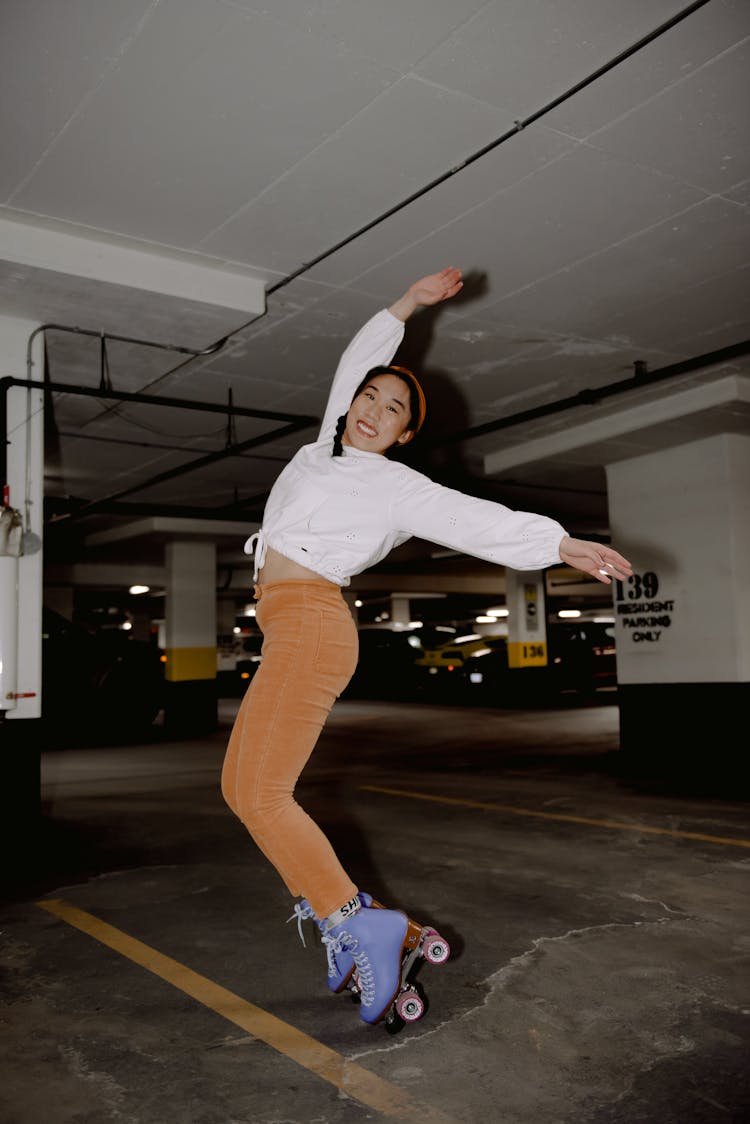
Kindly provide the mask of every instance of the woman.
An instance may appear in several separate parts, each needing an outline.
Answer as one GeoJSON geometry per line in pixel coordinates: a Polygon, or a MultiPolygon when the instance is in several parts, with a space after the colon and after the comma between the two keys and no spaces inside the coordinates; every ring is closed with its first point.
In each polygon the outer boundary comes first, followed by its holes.
{"type": "Polygon", "coordinates": [[[355,671],[358,644],[356,625],[340,591],[353,576],[378,562],[412,535],[515,569],[534,570],[563,562],[606,583],[632,574],[631,566],[617,551],[597,543],[571,538],[557,521],[456,492],[385,456],[388,450],[411,440],[423,425],[426,409],[422,389],[411,371],[389,365],[404,335],[405,323],[416,310],[449,299],[462,288],[461,271],[450,267],[415,282],[390,308],[379,311],[350,342],[337,368],[318,440],[300,449],[278,478],[268,498],[261,530],[246,543],[246,552],[255,554],[256,620],[264,636],[262,662],[240,707],[229,743],[222,776],[222,795],[295,896],[304,896],[294,913],[315,918],[329,955],[329,987],[339,991],[356,967],[361,994],[360,1017],[371,1024],[384,1016],[398,990],[409,921],[403,911],[379,908],[345,872],[325,835],[293,799],[294,786],[315,745],[329,711],[355,671]]]}

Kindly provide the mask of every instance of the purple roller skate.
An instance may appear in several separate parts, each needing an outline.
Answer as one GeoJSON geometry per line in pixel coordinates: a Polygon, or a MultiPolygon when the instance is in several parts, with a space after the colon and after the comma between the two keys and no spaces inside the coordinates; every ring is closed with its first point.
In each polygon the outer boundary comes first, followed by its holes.
{"type": "MultiPolygon", "coordinates": [[[[347,951],[342,948],[337,950],[334,942],[326,942],[326,949],[328,966],[327,975],[327,986],[334,993],[340,993],[350,984],[355,970],[355,964],[353,956],[347,951]]],[[[308,901],[304,900],[295,904],[294,912],[289,921],[297,920],[300,937],[304,945],[304,938],[301,924],[303,920],[312,919],[322,931],[325,925],[315,914],[308,901]]],[[[358,897],[363,907],[368,908],[372,907],[373,901],[372,896],[365,892],[358,892],[358,897]]]]}
{"type": "Polygon", "coordinates": [[[394,1000],[401,990],[402,970],[409,920],[405,913],[391,910],[360,907],[350,916],[331,927],[324,929],[323,941],[336,957],[345,952],[352,958],[361,1002],[359,1018],[368,1023],[376,1023],[389,1013],[394,1000]]]}

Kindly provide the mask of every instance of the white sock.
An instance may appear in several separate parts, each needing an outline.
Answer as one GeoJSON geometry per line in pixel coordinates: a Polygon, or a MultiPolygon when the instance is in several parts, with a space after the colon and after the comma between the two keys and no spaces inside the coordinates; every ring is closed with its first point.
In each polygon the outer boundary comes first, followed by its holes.
{"type": "Polygon", "coordinates": [[[360,910],[362,906],[358,896],[354,896],[337,910],[330,914],[326,921],[326,932],[348,919],[360,910]]]}

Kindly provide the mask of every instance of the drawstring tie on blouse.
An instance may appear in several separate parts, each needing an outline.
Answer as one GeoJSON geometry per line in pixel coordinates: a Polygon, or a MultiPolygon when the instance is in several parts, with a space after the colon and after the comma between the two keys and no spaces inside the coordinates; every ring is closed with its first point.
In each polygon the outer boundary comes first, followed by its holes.
{"type": "Polygon", "coordinates": [[[253,580],[256,584],[260,572],[265,562],[267,550],[267,543],[265,535],[261,527],[258,531],[248,538],[244,546],[244,552],[249,555],[254,556],[254,565],[253,580]]]}

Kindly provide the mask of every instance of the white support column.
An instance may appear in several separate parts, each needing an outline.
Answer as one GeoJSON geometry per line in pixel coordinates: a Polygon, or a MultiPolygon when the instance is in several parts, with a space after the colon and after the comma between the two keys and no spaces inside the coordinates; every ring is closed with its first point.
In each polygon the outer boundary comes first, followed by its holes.
{"type": "Polygon", "coordinates": [[[166,674],[168,686],[167,704],[165,708],[165,725],[173,731],[204,729],[216,724],[217,621],[216,598],[216,547],[212,541],[171,541],[166,548],[167,589],[165,603],[165,626],[166,674]]]}
{"type": "MultiPolygon", "coordinates": [[[[16,636],[15,681],[12,685],[4,680],[0,708],[8,719],[35,719],[40,717],[42,704],[42,670],[41,659],[43,558],[41,549],[43,529],[43,394],[41,390],[32,390],[14,386],[7,390],[7,434],[0,434],[0,439],[7,441],[7,480],[0,483],[8,485],[7,504],[20,513],[23,524],[22,549],[19,557],[6,559],[0,575],[0,582],[16,586],[11,598],[7,591],[2,595],[3,613],[0,630],[16,636]],[[8,615],[16,613],[15,621],[8,615]]],[[[35,322],[0,316],[0,375],[23,379],[42,377],[42,339],[37,335],[31,346],[32,371],[27,371],[27,349],[32,335],[38,326],[35,322]]],[[[0,646],[7,650],[4,640],[0,646]]]]}
{"type": "Polygon", "coordinates": [[[411,619],[410,614],[410,602],[409,597],[402,594],[391,594],[390,602],[391,628],[398,630],[404,630],[408,628],[411,619]]]}
{"type": "Polygon", "coordinates": [[[607,469],[612,540],[633,563],[635,576],[614,586],[614,594],[622,750],[641,761],[660,762],[671,782],[690,772],[704,787],[717,777],[739,774],[746,769],[746,739],[736,740],[728,731],[745,728],[750,693],[750,436],[728,432],[610,465],[607,469]]]}
{"type": "Polygon", "coordinates": [[[506,589],[506,603],[509,611],[508,622],[508,664],[510,668],[543,667],[547,665],[546,597],[544,575],[542,571],[522,572],[507,568],[505,573],[506,589]]]}

